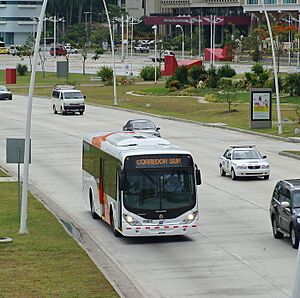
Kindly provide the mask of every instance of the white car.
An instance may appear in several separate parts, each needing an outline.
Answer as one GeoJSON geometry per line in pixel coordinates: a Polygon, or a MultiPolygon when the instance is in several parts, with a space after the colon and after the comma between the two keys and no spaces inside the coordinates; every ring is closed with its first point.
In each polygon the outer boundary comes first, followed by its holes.
{"type": "Polygon", "coordinates": [[[71,47],[73,46],[67,45],[66,44],[65,49],[66,49],[68,54],[77,54],[78,53],[78,49],[71,47]]]}
{"type": "Polygon", "coordinates": [[[231,145],[219,159],[219,165],[220,175],[224,177],[227,173],[231,175],[232,180],[236,180],[238,176],[239,177],[262,177],[266,180],[269,179],[270,171],[270,166],[266,160],[266,156],[262,156],[258,150],[256,149],[254,145],[247,146],[231,145]]]}

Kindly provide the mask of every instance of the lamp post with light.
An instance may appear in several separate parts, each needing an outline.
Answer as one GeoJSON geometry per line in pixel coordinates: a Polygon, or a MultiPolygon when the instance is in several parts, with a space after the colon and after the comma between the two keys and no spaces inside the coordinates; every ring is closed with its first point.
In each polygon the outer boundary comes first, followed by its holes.
{"type": "Polygon", "coordinates": [[[60,22],[64,21],[64,18],[57,18],[56,14],[55,16],[51,17],[48,18],[49,21],[53,22],[54,26],[54,42],[53,40],[54,46],[54,58],[56,58],[56,45],[57,29],[57,23],[60,22]]]}
{"type": "Polygon", "coordinates": [[[276,95],[277,111],[277,118],[278,134],[282,134],[281,114],[280,109],[279,87],[278,78],[277,67],[275,53],[272,31],[268,15],[266,9],[265,5],[264,0],[260,0],[264,13],[266,20],[270,38],[271,44],[272,55],[273,63],[274,76],[275,84],[276,95]]]}
{"type": "Polygon", "coordinates": [[[29,168],[30,146],[31,126],[33,94],[34,90],[35,79],[36,71],[38,60],[38,56],[41,34],[42,29],[43,25],[42,23],[44,18],[47,4],[47,0],[44,0],[42,6],[40,14],[39,19],[37,30],[37,34],[36,36],[34,49],[33,62],[31,76],[29,90],[27,104],[26,124],[25,133],[24,160],[23,179],[22,198],[19,234],[24,234],[28,233],[27,226],[27,218],[28,200],[29,168]]]}
{"type": "Polygon", "coordinates": [[[184,46],[185,48],[184,41],[184,31],[181,25],[177,24],[176,27],[176,28],[180,28],[182,36],[182,61],[184,58],[184,46]]]}

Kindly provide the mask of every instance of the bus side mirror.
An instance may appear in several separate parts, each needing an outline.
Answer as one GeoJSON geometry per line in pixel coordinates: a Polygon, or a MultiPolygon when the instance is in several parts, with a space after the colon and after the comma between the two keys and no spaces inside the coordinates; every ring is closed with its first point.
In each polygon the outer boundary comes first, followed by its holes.
{"type": "Polygon", "coordinates": [[[121,175],[120,173],[119,180],[119,190],[121,190],[121,191],[125,189],[125,175],[123,172],[121,175]]]}
{"type": "Polygon", "coordinates": [[[201,178],[201,174],[199,169],[196,169],[196,183],[197,185],[201,185],[202,183],[201,178]]]}

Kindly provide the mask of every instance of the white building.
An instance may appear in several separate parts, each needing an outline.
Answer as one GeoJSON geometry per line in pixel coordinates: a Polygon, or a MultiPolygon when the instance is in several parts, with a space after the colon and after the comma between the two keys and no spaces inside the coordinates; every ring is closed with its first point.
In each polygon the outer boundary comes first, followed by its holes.
{"type": "Polygon", "coordinates": [[[35,36],[37,28],[37,19],[39,16],[43,2],[43,0],[8,0],[2,1],[0,0],[0,40],[4,41],[6,45],[10,45],[15,44],[15,45],[24,44],[29,35],[35,36]]]}

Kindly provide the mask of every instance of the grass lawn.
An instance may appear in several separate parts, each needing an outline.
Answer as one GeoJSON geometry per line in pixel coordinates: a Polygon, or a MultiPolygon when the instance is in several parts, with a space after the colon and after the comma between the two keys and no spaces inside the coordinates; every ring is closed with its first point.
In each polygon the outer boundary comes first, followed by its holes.
{"type": "Polygon", "coordinates": [[[43,205],[30,195],[29,200],[28,216],[27,223],[29,234],[23,235],[18,235],[19,225],[19,219],[17,215],[17,183],[12,183],[0,182],[0,237],[10,237],[14,241],[10,243],[0,243],[0,297],[119,297],[96,266],[82,249],[65,231],[54,216],[42,206],[43,205]]]}
{"type": "MultiPolygon", "coordinates": [[[[68,82],[74,84],[87,84],[91,83],[90,78],[92,76],[96,76],[94,75],[84,75],[80,74],[70,73],[67,81],[65,78],[57,78],[56,73],[52,72],[46,72],[45,74],[45,78],[43,78],[43,76],[42,72],[36,72],[36,86],[50,86],[52,87],[57,84],[67,84],[68,82]]],[[[17,83],[12,85],[6,85],[13,90],[15,87],[24,86],[29,86],[30,82],[31,75],[32,74],[28,73],[26,75],[22,76],[17,75],[17,83]]],[[[5,72],[4,70],[0,70],[0,81],[2,85],[5,81],[5,72]]]]}

